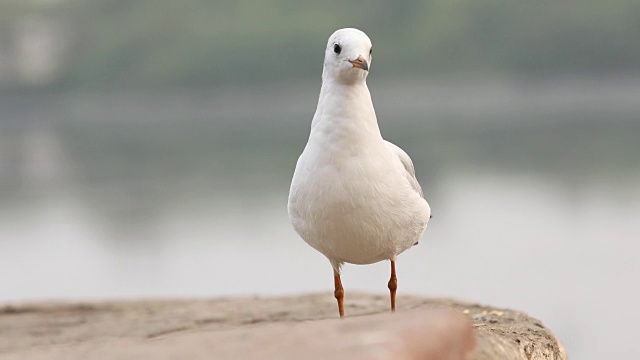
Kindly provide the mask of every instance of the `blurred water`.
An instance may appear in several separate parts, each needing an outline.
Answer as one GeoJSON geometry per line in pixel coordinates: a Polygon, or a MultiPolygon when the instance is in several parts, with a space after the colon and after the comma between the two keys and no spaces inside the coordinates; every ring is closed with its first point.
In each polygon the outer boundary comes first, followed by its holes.
{"type": "MultiPolygon", "coordinates": [[[[331,296],[332,278],[329,262],[299,239],[287,222],[286,197],[295,161],[305,142],[318,91],[315,86],[285,84],[281,86],[166,92],[0,96],[0,301],[171,296],[211,296],[245,294],[277,294],[323,291],[331,296]]],[[[640,226],[640,82],[618,80],[614,82],[586,80],[551,83],[492,82],[371,85],[384,136],[406,149],[413,159],[435,216],[421,243],[398,258],[399,302],[404,292],[453,297],[523,310],[541,319],[559,335],[573,358],[600,359],[606,354],[630,359],[640,355],[631,345],[639,312],[640,290],[637,285],[640,226]]],[[[365,266],[346,266],[343,281],[347,292],[357,290],[386,292],[388,262],[365,266]]]]}

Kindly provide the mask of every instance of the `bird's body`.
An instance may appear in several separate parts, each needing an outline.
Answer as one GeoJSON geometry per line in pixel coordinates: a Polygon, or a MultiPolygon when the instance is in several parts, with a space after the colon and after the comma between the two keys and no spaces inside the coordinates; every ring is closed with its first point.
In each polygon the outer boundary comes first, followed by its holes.
{"type": "Polygon", "coordinates": [[[346,90],[356,93],[351,97],[339,97],[325,102],[335,107],[327,112],[319,105],[307,145],[298,161],[292,183],[289,206],[291,220],[295,229],[308,244],[325,255],[335,267],[344,262],[356,264],[369,264],[384,260],[395,260],[396,256],[413,245],[423,233],[429,218],[430,210],[428,205],[407,179],[406,170],[392,144],[382,140],[367,88],[363,85],[346,90]],[[354,110],[350,117],[348,109],[354,110]]]}
{"type": "MultiPolygon", "coordinates": [[[[361,54],[368,53],[370,62],[370,40],[360,30],[343,29],[335,32],[329,40],[325,57],[322,87],[308,142],[297,163],[290,190],[288,208],[293,227],[306,242],[329,259],[339,282],[340,267],[343,263],[368,264],[384,260],[395,261],[396,256],[415,244],[424,232],[430,217],[430,208],[415,177],[411,160],[403,150],[382,138],[366,81],[368,64],[361,54]],[[344,47],[343,59],[339,56],[344,47]]],[[[392,295],[392,304],[395,298],[395,288],[392,295]]]]}

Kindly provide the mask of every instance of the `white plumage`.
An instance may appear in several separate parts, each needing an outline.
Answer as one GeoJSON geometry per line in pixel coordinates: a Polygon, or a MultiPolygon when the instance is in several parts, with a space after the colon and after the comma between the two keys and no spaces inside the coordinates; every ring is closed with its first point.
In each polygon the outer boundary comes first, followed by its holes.
{"type": "Polygon", "coordinates": [[[411,159],[402,149],[382,138],[366,81],[371,59],[371,41],[362,31],[355,29],[341,29],[332,34],[326,47],[321,90],[308,141],[297,163],[290,190],[288,205],[289,216],[295,231],[310,245],[328,258],[338,277],[342,263],[369,264],[384,260],[391,260],[417,242],[424,232],[430,217],[430,208],[416,179],[411,159]]]}

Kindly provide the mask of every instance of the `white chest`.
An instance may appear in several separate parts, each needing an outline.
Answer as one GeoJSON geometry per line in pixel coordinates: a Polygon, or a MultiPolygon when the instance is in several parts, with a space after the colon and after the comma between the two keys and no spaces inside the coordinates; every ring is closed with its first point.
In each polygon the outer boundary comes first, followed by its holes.
{"type": "Polygon", "coordinates": [[[293,178],[289,200],[289,213],[293,226],[305,241],[331,259],[358,264],[364,264],[392,258],[412,245],[421,235],[426,225],[425,208],[426,202],[417,196],[399,173],[398,166],[389,155],[375,150],[358,155],[336,158],[330,153],[321,154],[307,148],[300,158],[293,178]]]}

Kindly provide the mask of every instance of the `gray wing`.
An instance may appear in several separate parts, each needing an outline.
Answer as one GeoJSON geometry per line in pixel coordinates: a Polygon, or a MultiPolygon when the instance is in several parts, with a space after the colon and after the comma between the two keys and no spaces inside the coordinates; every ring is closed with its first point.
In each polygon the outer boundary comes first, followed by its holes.
{"type": "Polygon", "coordinates": [[[405,175],[406,178],[409,182],[412,187],[420,196],[424,198],[424,195],[420,185],[416,178],[415,173],[415,169],[411,159],[408,154],[399,147],[394,144],[390,142],[385,140],[388,147],[396,154],[406,170],[405,175]]]}

